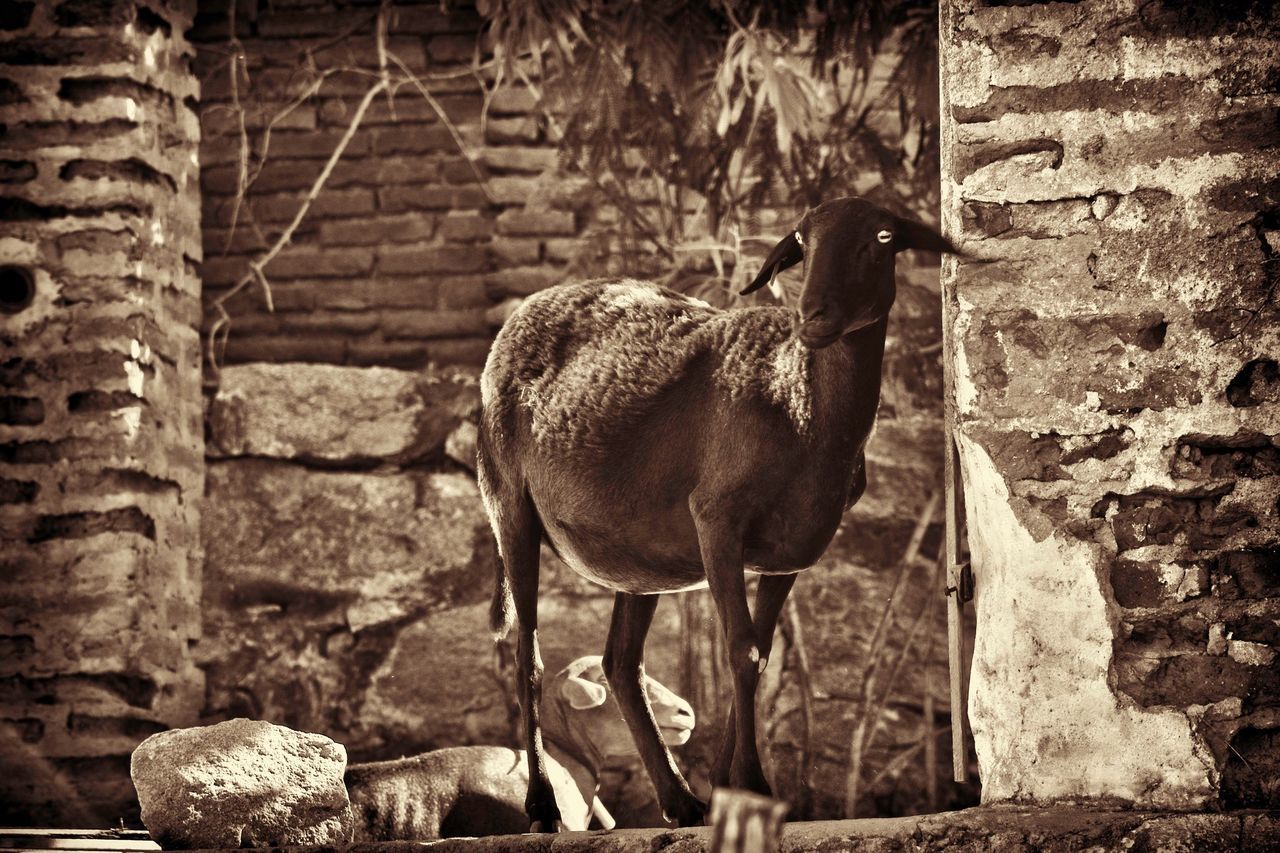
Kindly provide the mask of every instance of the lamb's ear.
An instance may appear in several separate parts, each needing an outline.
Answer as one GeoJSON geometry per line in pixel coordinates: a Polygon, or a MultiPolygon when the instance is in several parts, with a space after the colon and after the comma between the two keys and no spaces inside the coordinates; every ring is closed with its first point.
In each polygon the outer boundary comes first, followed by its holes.
{"type": "Polygon", "coordinates": [[[603,685],[574,676],[565,679],[561,687],[561,694],[569,703],[572,708],[580,710],[598,707],[604,704],[607,698],[607,690],[603,685]]]}
{"type": "Polygon", "coordinates": [[[931,227],[916,221],[904,218],[898,218],[894,231],[893,244],[895,253],[906,249],[918,249],[964,255],[948,239],[931,227]]]}
{"type": "Polygon", "coordinates": [[[745,295],[757,290],[767,284],[780,272],[800,262],[803,258],[803,251],[798,230],[793,230],[774,247],[764,262],[761,269],[755,278],[740,294],[745,295]]]}

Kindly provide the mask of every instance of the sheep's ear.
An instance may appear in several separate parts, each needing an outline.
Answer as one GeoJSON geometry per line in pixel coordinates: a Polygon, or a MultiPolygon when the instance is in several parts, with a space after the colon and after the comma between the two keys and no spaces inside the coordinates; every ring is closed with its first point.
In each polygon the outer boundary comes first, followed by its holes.
{"type": "Polygon", "coordinates": [[[919,249],[938,252],[946,252],[959,255],[963,254],[945,237],[928,225],[910,219],[898,218],[894,229],[893,244],[895,253],[906,249],[919,249]]]}
{"type": "Polygon", "coordinates": [[[774,247],[764,262],[761,269],[755,278],[740,294],[745,295],[757,290],[770,282],[778,273],[799,263],[803,258],[803,250],[798,235],[798,231],[793,230],[774,247]]]}
{"type": "Polygon", "coordinates": [[[607,698],[607,690],[603,685],[574,676],[565,679],[561,687],[561,694],[575,710],[580,710],[598,707],[604,704],[607,698]]]}

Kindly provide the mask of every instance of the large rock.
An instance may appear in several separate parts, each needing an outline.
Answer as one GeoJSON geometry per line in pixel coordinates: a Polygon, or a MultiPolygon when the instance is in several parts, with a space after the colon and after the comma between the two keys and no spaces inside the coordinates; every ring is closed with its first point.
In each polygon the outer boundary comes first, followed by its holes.
{"type": "MultiPolygon", "coordinates": [[[[491,593],[496,557],[474,479],[463,473],[408,471],[389,473],[319,471],[267,460],[236,460],[210,465],[203,522],[207,553],[204,578],[205,632],[199,648],[208,683],[206,714],[212,717],[250,716],[326,733],[351,746],[370,676],[394,646],[401,631],[432,612],[486,601],[491,593]]],[[[477,650],[491,647],[487,629],[472,638],[477,650]]]]}
{"type": "Polygon", "coordinates": [[[208,455],[213,458],[248,456],[327,462],[382,460],[405,461],[438,454],[447,438],[461,422],[479,407],[479,392],[474,376],[463,372],[410,372],[377,367],[345,367],[332,365],[251,363],[223,369],[218,392],[210,407],[208,455]]]}
{"type": "Polygon", "coordinates": [[[166,731],[147,738],[133,753],[130,772],[138,794],[143,822],[154,839],[165,848],[227,848],[340,843],[350,841],[352,830],[348,797],[343,781],[347,755],[343,746],[322,735],[300,732],[261,721],[235,719],[212,726],[166,731]]]}

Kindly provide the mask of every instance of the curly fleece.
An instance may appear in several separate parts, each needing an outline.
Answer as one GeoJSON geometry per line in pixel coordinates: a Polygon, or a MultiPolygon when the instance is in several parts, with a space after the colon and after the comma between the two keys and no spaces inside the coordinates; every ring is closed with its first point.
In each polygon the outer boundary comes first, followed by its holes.
{"type": "Polygon", "coordinates": [[[536,443],[549,449],[598,446],[608,425],[642,415],[664,391],[680,381],[692,365],[708,357],[714,365],[711,382],[731,399],[748,395],[774,403],[784,410],[799,433],[808,432],[813,412],[809,389],[812,355],[792,334],[790,312],[780,308],[757,308],[722,311],[697,300],[645,281],[589,281],[552,288],[533,295],[508,319],[493,346],[482,382],[483,403],[496,422],[509,422],[516,404],[528,411],[536,443]]]}

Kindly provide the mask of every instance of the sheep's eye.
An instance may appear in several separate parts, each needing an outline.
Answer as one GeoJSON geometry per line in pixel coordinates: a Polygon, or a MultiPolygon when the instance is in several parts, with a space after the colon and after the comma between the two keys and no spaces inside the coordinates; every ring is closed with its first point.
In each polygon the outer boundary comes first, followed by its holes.
{"type": "Polygon", "coordinates": [[[886,229],[884,230],[880,230],[877,234],[877,238],[878,242],[885,244],[889,243],[893,238],[893,233],[886,229]]]}
{"type": "Polygon", "coordinates": [[[794,236],[796,241],[799,245],[803,246],[803,239],[801,234],[798,230],[794,232],[794,236]]]}

